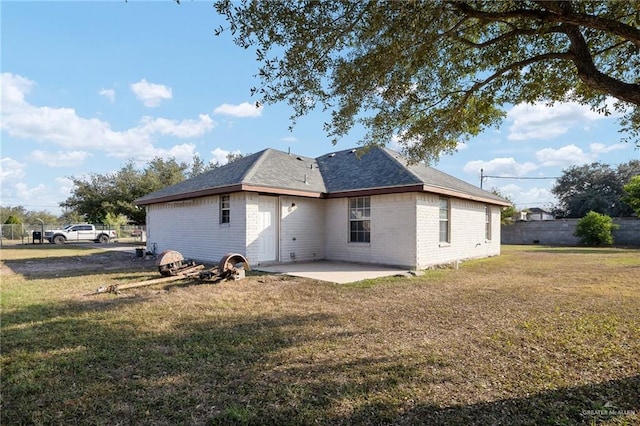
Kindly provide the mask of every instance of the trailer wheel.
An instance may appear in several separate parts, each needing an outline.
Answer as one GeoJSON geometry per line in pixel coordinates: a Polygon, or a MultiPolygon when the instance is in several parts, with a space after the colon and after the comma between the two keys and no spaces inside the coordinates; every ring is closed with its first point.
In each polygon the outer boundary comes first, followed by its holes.
{"type": "Polygon", "coordinates": [[[64,244],[66,240],[64,236],[60,235],[58,235],[53,238],[53,243],[58,245],[63,244],[64,244]]]}

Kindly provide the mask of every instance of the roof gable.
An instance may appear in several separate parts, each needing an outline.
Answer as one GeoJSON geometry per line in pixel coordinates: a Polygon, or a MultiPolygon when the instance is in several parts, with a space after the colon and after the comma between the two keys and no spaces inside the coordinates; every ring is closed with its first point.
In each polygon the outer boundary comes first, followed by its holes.
{"type": "Polygon", "coordinates": [[[326,191],[323,177],[318,167],[318,163],[315,159],[294,155],[271,149],[267,149],[258,161],[253,166],[242,182],[243,183],[274,188],[278,188],[322,193],[326,191]]]}
{"type": "Polygon", "coordinates": [[[325,182],[326,188],[329,193],[413,185],[421,183],[406,167],[389,157],[385,150],[374,147],[369,148],[345,150],[324,155],[317,159],[325,182]]]}

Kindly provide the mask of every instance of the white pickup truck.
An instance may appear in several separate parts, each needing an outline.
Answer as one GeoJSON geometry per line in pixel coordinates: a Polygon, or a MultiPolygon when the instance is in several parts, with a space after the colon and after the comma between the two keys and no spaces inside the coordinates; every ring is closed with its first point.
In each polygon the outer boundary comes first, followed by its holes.
{"type": "Polygon", "coordinates": [[[118,238],[115,230],[97,230],[94,225],[88,224],[73,224],[67,226],[60,230],[51,230],[45,231],[44,238],[54,244],[63,244],[68,241],[70,242],[79,241],[91,241],[103,243],[107,243],[112,239],[118,238]]]}

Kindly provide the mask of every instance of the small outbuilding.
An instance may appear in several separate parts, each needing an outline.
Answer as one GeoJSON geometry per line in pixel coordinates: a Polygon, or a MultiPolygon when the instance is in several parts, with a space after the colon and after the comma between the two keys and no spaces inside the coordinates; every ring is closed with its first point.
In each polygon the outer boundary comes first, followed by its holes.
{"type": "Polygon", "coordinates": [[[301,261],[324,260],[391,265],[411,269],[422,269],[433,265],[500,254],[500,209],[511,204],[507,200],[421,163],[411,164],[397,152],[380,147],[335,152],[313,158],[267,149],[137,199],[135,204],[146,207],[147,245],[159,252],[168,249],[179,251],[187,258],[216,263],[227,252],[243,253],[252,265],[301,261]]]}

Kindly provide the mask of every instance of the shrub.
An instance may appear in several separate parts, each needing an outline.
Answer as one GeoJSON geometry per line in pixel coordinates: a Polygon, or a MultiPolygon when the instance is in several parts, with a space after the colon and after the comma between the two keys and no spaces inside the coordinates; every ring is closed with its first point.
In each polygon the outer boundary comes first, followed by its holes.
{"type": "Polygon", "coordinates": [[[613,244],[613,240],[612,231],[618,228],[618,225],[613,224],[612,218],[606,215],[591,211],[578,221],[574,235],[581,239],[582,242],[587,245],[609,245],[613,244]]]}

